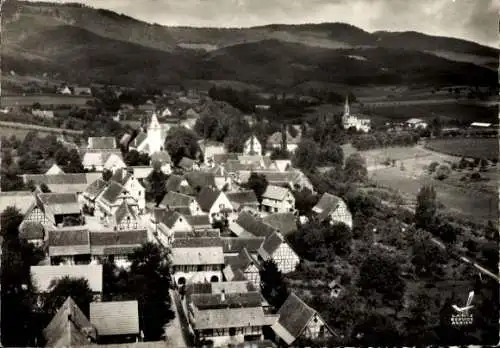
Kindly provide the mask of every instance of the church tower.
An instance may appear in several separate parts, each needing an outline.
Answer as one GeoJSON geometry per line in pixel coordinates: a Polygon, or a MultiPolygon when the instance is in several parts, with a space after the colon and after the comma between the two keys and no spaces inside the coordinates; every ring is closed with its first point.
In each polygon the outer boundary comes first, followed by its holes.
{"type": "Polygon", "coordinates": [[[152,154],[159,151],[162,151],[164,146],[163,131],[162,127],[157,118],[156,111],[152,115],[150,123],[147,130],[147,136],[149,147],[149,153],[152,154]]]}
{"type": "Polygon", "coordinates": [[[347,118],[350,116],[350,109],[348,97],[347,95],[346,97],[344,109],[344,117],[347,118]]]}

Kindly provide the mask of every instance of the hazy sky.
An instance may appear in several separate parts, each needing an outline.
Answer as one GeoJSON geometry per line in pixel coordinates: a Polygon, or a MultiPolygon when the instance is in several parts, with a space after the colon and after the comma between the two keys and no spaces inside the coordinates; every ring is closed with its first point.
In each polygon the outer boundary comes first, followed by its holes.
{"type": "MultiPolygon", "coordinates": [[[[413,30],[429,34],[462,38],[498,47],[499,31],[499,19],[500,0],[80,0],[91,7],[105,8],[149,22],[153,22],[164,25],[181,26],[244,27],[276,23],[292,24],[326,22],[343,22],[355,25],[367,31],[383,30],[398,31],[413,30]]],[[[66,0],[54,0],[58,2],[69,2],[66,0]]]]}

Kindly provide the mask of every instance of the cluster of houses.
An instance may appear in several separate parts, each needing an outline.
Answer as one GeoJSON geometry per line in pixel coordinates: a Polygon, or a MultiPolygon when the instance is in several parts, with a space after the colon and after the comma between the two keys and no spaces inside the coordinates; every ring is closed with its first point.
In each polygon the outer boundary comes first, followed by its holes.
{"type": "MultiPolygon", "coordinates": [[[[153,242],[171,250],[171,258],[173,286],[182,294],[182,311],[187,319],[188,328],[198,345],[211,343],[215,346],[238,345],[247,341],[266,342],[262,347],[275,346],[264,339],[264,331],[271,332],[271,340],[284,345],[292,345],[299,338],[327,338],[335,334],[317,312],[292,292],[281,308],[273,310],[260,293],[260,272],[263,262],[272,259],[283,274],[293,272],[301,259],[286,240],[287,235],[294,232],[303,220],[297,215],[293,190],[307,188],[314,192],[311,182],[301,171],[292,167],[289,160],[273,160],[264,155],[262,143],[253,135],[246,140],[243,153],[227,153],[222,144],[206,141],[199,142],[205,159],[202,163],[186,157],[175,167],[163,146],[168,129],[153,112],[145,132],[126,140],[128,148],[151,156],[150,166],[126,167],[116,139],[109,137],[89,138],[87,146],[80,149],[85,167],[93,172],[66,174],[56,164],[44,174],[22,175],[25,183],[31,182],[37,187],[35,191],[0,192],[0,210],[14,204],[24,216],[19,235],[29,242],[45,246],[46,258],[42,263],[30,269],[38,294],[51,292],[53,281],[65,277],[86,278],[94,294],[88,319],[71,298],[67,299],[44,331],[48,347],[80,346],[113,342],[133,342],[141,339],[140,313],[137,301],[102,302],[103,262],[110,261],[125,269],[131,266],[127,257],[145,242],[153,242]],[[146,200],[149,174],[158,168],[166,174],[166,194],[157,205],[146,200]],[[268,185],[259,202],[254,191],[244,187],[253,172],[267,177],[268,185]],[[101,173],[105,170],[112,171],[112,176],[106,180],[101,173]]],[[[352,228],[352,216],[341,198],[325,193],[313,210],[317,219],[345,223],[352,228]]],[[[61,139],[61,146],[72,146],[70,142],[61,139]]],[[[281,144],[282,139],[277,135],[273,141],[281,144]]],[[[294,142],[289,142],[292,152],[294,142]]]]}

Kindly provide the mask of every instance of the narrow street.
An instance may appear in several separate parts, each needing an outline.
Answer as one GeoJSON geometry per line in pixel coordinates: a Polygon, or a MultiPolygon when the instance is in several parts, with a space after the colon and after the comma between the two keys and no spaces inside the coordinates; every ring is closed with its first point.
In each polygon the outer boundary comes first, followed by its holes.
{"type": "Polygon", "coordinates": [[[171,289],[170,294],[172,305],[172,309],[175,314],[175,318],[168,325],[165,330],[166,337],[166,341],[174,347],[184,348],[193,346],[191,336],[189,332],[187,318],[185,317],[179,295],[176,291],[171,289]]]}

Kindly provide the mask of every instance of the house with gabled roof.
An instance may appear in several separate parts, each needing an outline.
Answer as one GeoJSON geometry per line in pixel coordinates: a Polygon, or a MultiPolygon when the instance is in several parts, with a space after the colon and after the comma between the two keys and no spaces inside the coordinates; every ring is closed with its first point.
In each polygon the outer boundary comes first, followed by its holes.
{"type": "Polygon", "coordinates": [[[106,220],[108,225],[119,231],[124,230],[135,230],[143,227],[138,214],[137,206],[131,204],[124,200],[116,209],[117,210],[112,211],[111,215],[108,215],[106,220]]]}
{"type": "Polygon", "coordinates": [[[87,280],[90,288],[94,296],[94,300],[99,301],[101,297],[103,280],[102,265],[87,264],[89,265],[62,265],[54,266],[50,265],[36,266],[31,266],[30,271],[36,290],[36,294],[43,294],[51,291],[56,281],[64,277],[75,278],[83,278],[87,280]]]}
{"type": "Polygon", "coordinates": [[[66,193],[37,193],[35,196],[35,202],[27,211],[23,221],[39,222],[43,225],[50,225],[54,226],[58,225],[62,225],[66,218],[72,218],[80,220],[82,219],[81,207],[76,194],[66,193]]]}
{"type": "Polygon", "coordinates": [[[187,194],[194,194],[193,190],[189,185],[189,184],[184,176],[179,175],[175,174],[171,174],[168,178],[166,182],[166,188],[167,192],[177,192],[187,194]]]}
{"type": "Polygon", "coordinates": [[[275,232],[265,239],[265,240],[258,250],[258,254],[259,260],[266,261],[272,259],[276,264],[279,270],[284,274],[295,271],[296,268],[300,261],[300,258],[285,240],[280,232],[275,232]]]}
{"type": "Polygon", "coordinates": [[[117,169],[109,181],[114,181],[122,185],[125,189],[136,202],[140,212],[144,211],[146,203],[145,194],[146,196],[146,190],[145,188],[134,175],[133,172],[123,169],[117,169]]]}
{"type": "Polygon", "coordinates": [[[212,225],[210,222],[208,215],[186,215],[181,213],[186,219],[189,224],[193,229],[195,231],[209,230],[212,229],[212,225]]]}
{"type": "Polygon", "coordinates": [[[226,149],[223,142],[219,142],[203,139],[198,141],[199,146],[200,144],[200,149],[204,157],[203,161],[206,166],[211,167],[215,165],[214,159],[214,155],[222,155],[227,153],[226,149]]]}
{"type": "Polygon", "coordinates": [[[220,237],[223,244],[223,250],[225,258],[233,256],[237,256],[245,247],[251,256],[257,256],[257,252],[260,247],[263,243],[265,239],[264,237],[220,237]]]}
{"type": "Polygon", "coordinates": [[[179,208],[187,208],[187,210],[182,213],[184,214],[188,211],[190,215],[198,216],[196,215],[204,215],[201,208],[199,204],[195,198],[189,195],[173,191],[169,191],[164,197],[160,203],[158,207],[163,208],[170,210],[179,210],[179,208]]]}
{"type": "Polygon", "coordinates": [[[241,272],[246,280],[251,282],[258,288],[260,288],[260,264],[257,257],[252,256],[248,250],[244,247],[237,256],[227,257],[225,259],[226,266],[225,266],[223,271],[224,277],[226,281],[232,281],[241,280],[239,276],[237,271],[241,272]]]}
{"type": "Polygon", "coordinates": [[[83,155],[82,160],[82,164],[85,169],[91,171],[101,172],[105,170],[109,170],[113,172],[118,169],[122,168],[126,168],[126,165],[121,154],[120,150],[114,149],[110,150],[98,150],[86,151],[83,155]]]}
{"type": "Polygon", "coordinates": [[[76,265],[89,264],[91,260],[90,243],[89,231],[81,225],[76,227],[68,227],[61,229],[54,229],[48,230],[48,238],[47,243],[49,260],[51,265],[76,265]]]}
{"type": "Polygon", "coordinates": [[[51,175],[64,174],[64,172],[58,165],[54,163],[45,173],[47,175],[51,175]]]}
{"type": "Polygon", "coordinates": [[[278,160],[274,160],[275,165],[278,171],[281,172],[285,172],[292,168],[292,164],[291,160],[287,159],[276,159],[278,160]]]}
{"type": "Polygon", "coordinates": [[[196,199],[202,211],[209,216],[210,223],[213,223],[215,221],[220,221],[224,219],[231,219],[231,214],[235,211],[231,203],[225,194],[225,193],[216,189],[208,187],[203,187],[197,195],[196,199]]]}
{"type": "Polygon", "coordinates": [[[28,191],[8,191],[0,192],[0,213],[2,213],[7,207],[12,206],[18,209],[23,216],[32,206],[35,202],[35,196],[32,191],[26,190],[28,191]]]}
{"type": "Polygon", "coordinates": [[[237,211],[247,210],[251,210],[257,212],[259,211],[259,203],[255,194],[254,190],[240,190],[242,191],[227,192],[225,193],[227,197],[232,204],[233,208],[237,211]]]}
{"type": "Polygon", "coordinates": [[[279,341],[289,346],[293,344],[298,339],[302,338],[307,339],[325,339],[336,335],[332,329],[327,324],[317,311],[309,306],[299,298],[293,291],[278,311],[279,317],[278,321],[271,327],[279,341]]]}
{"type": "Polygon", "coordinates": [[[273,325],[277,320],[277,315],[267,315],[262,306],[262,297],[259,291],[249,291],[245,282],[217,283],[223,287],[214,290],[215,282],[212,286],[211,293],[205,289],[195,288],[188,292],[185,303],[186,312],[190,327],[194,333],[196,345],[201,346],[209,341],[216,346],[224,346],[262,339],[263,335],[262,331],[263,327],[273,325]]]}
{"type": "Polygon", "coordinates": [[[172,243],[171,249],[172,251],[172,263],[173,277],[175,282],[178,286],[182,286],[188,283],[199,282],[217,282],[222,280],[222,270],[224,266],[224,259],[221,238],[212,238],[198,237],[192,238],[175,239],[172,243]]]}
{"type": "Polygon", "coordinates": [[[48,325],[43,329],[43,335],[46,341],[46,347],[57,348],[75,347],[95,343],[97,338],[97,333],[95,328],[70,296],[68,297],[56,313],[48,325]]]}
{"type": "Polygon", "coordinates": [[[108,184],[109,183],[100,178],[90,184],[85,190],[82,194],[83,204],[85,206],[87,206],[88,210],[93,214],[97,197],[104,191],[108,184]]]}
{"type": "Polygon", "coordinates": [[[113,215],[116,210],[124,201],[128,203],[128,205],[133,206],[138,204],[135,200],[120,183],[114,181],[110,181],[106,187],[99,195],[96,200],[96,216],[100,217],[103,219],[109,216],[113,215]]]}
{"type": "Polygon", "coordinates": [[[214,176],[215,183],[215,187],[220,190],[227,192],[233,190],[233,178],[230,173],[226,171],[225,166],[222,164],[218,164],[208,169],[208,172],[212,173],[214,176]]]}
{"type": "Polygon", "coordinates": [[[238,218],[234,221],[229,221],[229,229],[235,236],[240,237],[267,237],[276,231],[275,229],[269,225],[263,222],[261,218],[254,213],[247,211],[242,211],[238,216],[238,218]]]}
{"type": "Polygon", "coordinates": [[[21,176],[25,184],[31,182],[35,185],[39,186],[43,184],[47,185],[51,192],[56,193],[75,193],[79,194],[84,191],[90,182],[94,180],[92,174],[97,174],[98,177],[101,174],[95,173],[68,173],[64,174],[56,174],[52,175],[40,174],[25,174],[21,176]]]}
{"type": "Polygon", "coordinates": [[[265,191],[262,196],[262,209],[267,212],[282,213],[295,212],[295,198],[292,192],[287,188],[272,185],[268,185],[265,191]]]}
{"type": "Polygon", "coordinates": [[[88,141],[87,149],[96,150],[108,150],[117,149],[116,139],[113,137],[90,137],[89,136],[88,141]]]}
{"type": "Polygon", "coordinates": [[[353,224],[352,215],[343,199],[332,194],[325,192],[322,196],[318,202],[313,208],[312,210],[318,220],[321,221],[329,220],[331,224],[339,223],[343,223],[352,229],[353,224]]]}
{"type": "Polygon", "coordinates": [[[156,236],[164,246],[170,246],[176,232],[189,232],[193,230],[192,226],[190,225],[188,221],[184,216],[177,212],[172,210],[164,210],[159,223],[156,228],[156,236]]]}
{"type": "Polygon", "coordinates": [[[258,155],[262,154],[262,145],[255,135],[251,135],[244,143],[243,150],[243,154],[246,155],[258,155]]]}
{"type": "Polygon", "coordinates": [[[136,342],[139,338],[140,331],[139,318],[139,307],[137,299],[127,301],[90,302],[90,322],[96,330],[98,342],[102,343],[111,341],[116,343],[119,342],[136,342]]]}
{"type": "Polygon", "coordinates": [[[102,263],[106,260],[114,263],[117,267],[127,269],[130,267],[131,263],[128,258],[130,254],[132,254],[145,243],[148,242],[148,234],[146,229],[138,229],[136,230],[126,230],[115,232],[95,232],[91,231],[89,235],[90,241],[90,253],[92,258],[92,262],[97,263],[102,263]]]}

